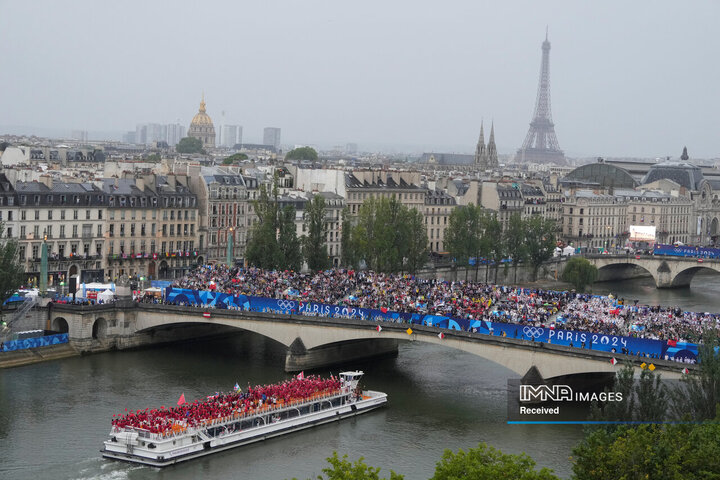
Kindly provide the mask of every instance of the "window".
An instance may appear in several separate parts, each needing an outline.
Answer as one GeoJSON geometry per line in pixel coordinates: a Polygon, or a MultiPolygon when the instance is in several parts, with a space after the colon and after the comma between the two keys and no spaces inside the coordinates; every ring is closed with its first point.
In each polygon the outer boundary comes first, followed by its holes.
{"type": "Polygon", "coordinates": [[[103,233],[102,232],[102,225],[98,224],[100,225],[97,225],[97,237],[102,237],[103,233]]]}
{"type": "Polygon", "coordinates": [[[47,218],[48,220],[52,220],[53,218],[53,212],[52,210],[48,210],[47,214],[47,218]]]}
{"type": "Polygon", "coordinates": [[[120,236],[124,236],[125,234],[125,224],[120,224],[120,236]]]}
{"type": "Polygon", "coordinates": [[[102,255],[102,242],[96,242],[95,252],[98,256],[102,255]]]}
{"type": "Polygon", "coordinates": [[[39,257],[39,246],[37,245],[33,245],[32,248],[32,259],[38,259],[39,257]]]}
{"type": "Polygon", "coordinates": [[[162,229],[162,235],[163,237],[167,236],[167,225],[165,224],[163,224],[162,229]]]}
{"type": "Polygon", "coordinates": [[[78,210],[73,210],[73,219],[76,220],[78,219],[78,210]]]}
{"type": "Polygon", "coordinates": [[[25,226],[21,226],[20,229],[20,237],[21,239],[25,239],[26,237],[26,228],[25,226]]]}
{"type": "Polygon", "coordinates": [[[60,225],[60,232],[59,234],[60,238],[65,238],[65,225],[60,225]]]}
{"type": "Polygon", "coordinates": [[[21,220],[26,220],[26,212],[25,210],[21,210],[21,220]]]}
{"type": "Polygon", "coordinates": [[[33,228],[33,235],[35,239],[39,239],[40,238],[39,231],[39,225],[35,225],[33,228]]]}
{"type": "Polygon", "coordinates": [[[72,232],[72,236],[73,238],[77,238],[78,236],[78,227],[77,225],[73,225],[72,232]]]}

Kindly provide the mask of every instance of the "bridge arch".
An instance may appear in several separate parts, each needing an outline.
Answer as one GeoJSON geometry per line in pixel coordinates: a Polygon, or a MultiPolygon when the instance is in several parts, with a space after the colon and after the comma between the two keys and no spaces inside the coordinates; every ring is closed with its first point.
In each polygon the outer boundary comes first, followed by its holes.
{"type": "Polygon", "coordinates": [[[56,317],[51,324],[51,329],[56,332],[63,333],[69,333],[69,325],[66,319],[62,317],[56,317]]]}
{"type": "Polygon", "coordinates": [[[690,285],[694,276],[700,272],[711,272],[715,274],[720,274],[717,270],[700,265],[696,265],[677,272],[672,282],[672,287],[681,287],[690,285]]]}
{"type": "Polygon", "coordinates": [[[92,339],[96,340],[105,338],[107,335],[108,324],[105,318],[101,317],[96,319],[93,323],[92,330],[92,339]]]}
{"type": "Polygon", "coordinates": [[[657,278],[656,274],[644,266],[637,263],[634,258],[630,259],[629,258],[617,263],[608,263],[604,265],[597,265],[598,271],[598,277],[597,281],[601,282],[629,278],[636,278],[640,276],[651,276],[657,285],[657,278]]]}

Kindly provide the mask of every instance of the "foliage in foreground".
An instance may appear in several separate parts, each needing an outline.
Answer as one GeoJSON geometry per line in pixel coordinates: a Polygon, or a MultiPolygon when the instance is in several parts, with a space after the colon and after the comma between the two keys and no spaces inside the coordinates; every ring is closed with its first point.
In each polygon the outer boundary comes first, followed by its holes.
{"type": "Polygon", "coordinates": [[[720,423],[714,423],[665,425],[649,424],[633,427],[623,426],[613,431],[606,429],[593,430],[573,451],[574,459],[573,471],[577,480],[612,480],[617,479],[630,480],[651,479],[655,480],[694,479],[720,479],[720,423]]]}
{"type": "MultiPolygon", "coordinates": [[[[466,452],[460,449],[456,454],[450,450],[445,451],[441,460],[437,463],[435,473],[431,480],[500,480],[504,479],[521,480],[559,480],[550,470],[544,468],[539,471],[535,470],[535,463],[528,455],[507,455],[481,442],[477,448],[470,449],[466,452]]],[[[323,468],[323,475],[316,476],[316,480],[380,480],[380,469],[366,465],[362,457],[353,463],[348,460],[346,454],[340,459],[335,451],[327,460],[331,467],[323,468]]],[[[389,480],[401,480],[405,477],[391,470],[389,480]]]]}
{"type": "Polygon", "coordinates": [[[460,449],[456,454],[449,450],[445,451],[442,458],[437,464],[435,474],[430,480],[491,480],[502,479],[525,480],[557,480],[558,478],[548,469],[535,470],[536,463],[528,456],[524,454],[518,455],[505,454],[481,442],[477,448],[469,449],[467,453],[460,449]]]}
{"type": "Polygon", "coordinates": [[[363,456],[354,462],[350,462],[347,455],[343,455],[343,457],[339,459],[337,452],[333,452],[333,456],[326,459],[331,466],[323,469],[323,474],[316,477],[317,480],[403,480],[404,476],[398,474],[391,470],[389,479],[380,477],[380,468],[376,468],[365,464],[363,456]]]}

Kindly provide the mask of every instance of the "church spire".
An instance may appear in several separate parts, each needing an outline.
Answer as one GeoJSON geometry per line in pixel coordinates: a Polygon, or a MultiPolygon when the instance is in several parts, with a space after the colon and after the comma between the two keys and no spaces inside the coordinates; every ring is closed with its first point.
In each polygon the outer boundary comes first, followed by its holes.
{"type": "Polygon", "coordinates": [[[483,169],[485,164],[486,164],[487,156],[486,148],[484,140],[484,127],[482,119],[481,121],[481,127],[478,142],[476,147],[475,158],[475,164],[481,166],[483,169]]]}
{"type": "Polygon", "coordinates": [[[487,147],[487,157],[486,168],[491,169],[496,168],[499,166],[497,150],[495,142],[494,125],[494,120],[491,125],[491,130],[489,139],[487,147]]]}

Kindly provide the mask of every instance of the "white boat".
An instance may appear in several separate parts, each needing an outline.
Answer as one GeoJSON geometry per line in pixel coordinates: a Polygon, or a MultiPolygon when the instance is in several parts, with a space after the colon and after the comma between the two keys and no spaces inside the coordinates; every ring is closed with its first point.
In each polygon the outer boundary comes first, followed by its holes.
{"type": "Polygon", "coordinates": [[[121,428],[114,425],[101,451],[103,457],[158,467],[163,467],[220,451],[267,439],[314,426],[337,421],[343,418],[358,415],[386,405],[387,393],[373,391],[360,391],[357,387],[363,371],[347,371],[339,374],[340,387],[332,392],[313,395],[308,398],[296,400],[286,403],[267,404],[250,412],[235,412],[228,416],[207,421],[205,425],[184,427],[180,423],[169,432],[153,433],[146,429],[126,426],[121,428]]]}

